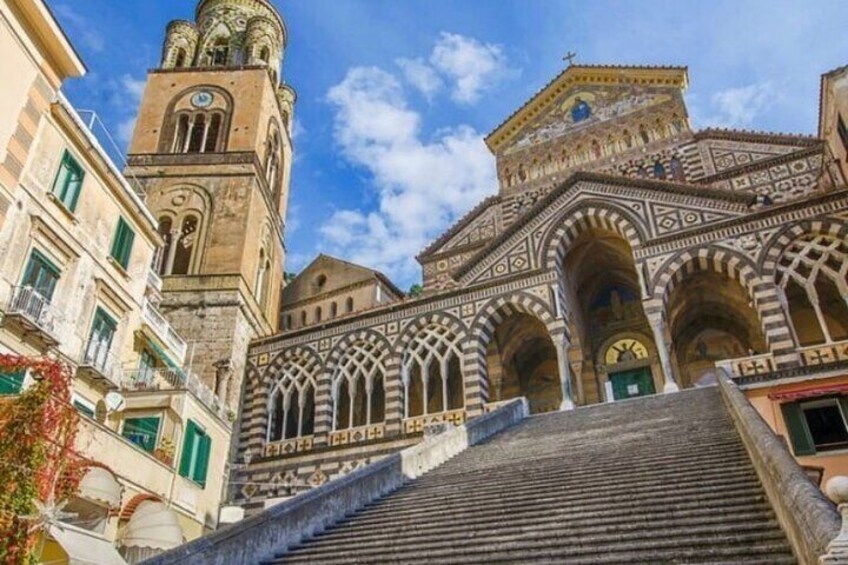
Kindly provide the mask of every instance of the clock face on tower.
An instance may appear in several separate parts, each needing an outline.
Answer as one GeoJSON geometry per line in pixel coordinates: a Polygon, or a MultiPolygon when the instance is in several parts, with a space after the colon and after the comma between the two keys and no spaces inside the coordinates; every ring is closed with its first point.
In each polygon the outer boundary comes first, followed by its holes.
{"type": "Polygon", "coordinates": [[[640,359],[644,359],[648,357],[648,353],[646,347],[642,343],[635,339],[630,338],[626,338],[617,341],[610,346],[605,355],[605,364],[610,365],[640,359]]]}
{"type": "Polygon", "coordinates": [[[192,104],[196,107],[201,108],[205,108],[212,104],[214,98],[212,93],[205,91],[201,91],[194,94],[191,99],[192,104]]]}

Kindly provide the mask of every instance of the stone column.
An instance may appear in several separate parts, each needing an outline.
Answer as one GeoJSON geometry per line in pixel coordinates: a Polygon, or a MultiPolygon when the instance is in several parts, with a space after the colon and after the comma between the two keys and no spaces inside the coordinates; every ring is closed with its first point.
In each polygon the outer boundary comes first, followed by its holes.
{"type": "Polygon", "coordinates": [[[657,311],[645,312],[652,330],[655,343],[663,371],[664,381],[663,393],[679,392],[679,387],[675,379],[669,351],[669,340],[667,337],[667,325],[662,311],[656,310],[657,311]]]}
{"type": "Polygon", "coordinates": [[[568,359],[568,355],[569,341],[565,334],[557,336],[553,336],[553,339],[556,351],[560,375],[560,379],[563,399],[560,407],[560,411],[571,410],[575,408],[574,400],[573,400],[571,371],[568,359]]]}

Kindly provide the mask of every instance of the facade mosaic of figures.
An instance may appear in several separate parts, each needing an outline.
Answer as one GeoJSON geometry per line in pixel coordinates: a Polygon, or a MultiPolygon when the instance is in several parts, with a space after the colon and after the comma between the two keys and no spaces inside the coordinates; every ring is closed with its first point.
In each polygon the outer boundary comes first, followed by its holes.
{"type": "MultiPolygon", "coordinates": [[[[689,80],[686,68],[571,65],[485,139],[495,157],[500,183],[498,194],[485,200],[419,255],[425,294],[347,316],[285,327],[279,335],[254,341],[249,350],[237,461],[247,461],[232,492],[233,501],[253,511],[323,483],[420,440],[430,427],[461,423],[512,397],[525,396],[536,413],[714,384],[717,366],[761,392],[789,385],[817,397],[834,393],[826,387],[845,378],[834,369],[848,361],[848,303],[846,299],[846,209],[844,139],[728,130],[691,130],[683,94],[689,80]]],[[[770,424],[793,441],[809,437],[817,415],[791,423],[772,417],[770,424]]],[[[846,462],[824,458],[809,463],[835,474],[846,462]]],[[[311,269],[306,277],[333,280],[330,270],[311,269]]],[[[821,119],[835,121],[846,112],[828,109],[821,119]]]]}

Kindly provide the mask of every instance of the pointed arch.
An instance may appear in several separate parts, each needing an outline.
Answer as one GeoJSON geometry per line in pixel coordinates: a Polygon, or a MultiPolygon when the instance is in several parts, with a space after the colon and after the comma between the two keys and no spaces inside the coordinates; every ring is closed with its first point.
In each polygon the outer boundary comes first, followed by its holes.
{"type": "Polygon", "coordinates": [[[605,202],[589,201],[580,203],[566,209],[551,222],[549,230],[542,239],[540,263],[548,269],[559,269],[572,243],[585,231],[591,229],[603,229],[618,234],[634,249],[641,245],[647,238],[647,231],[642,222],[635,214],[620,207],[605,202]]]}

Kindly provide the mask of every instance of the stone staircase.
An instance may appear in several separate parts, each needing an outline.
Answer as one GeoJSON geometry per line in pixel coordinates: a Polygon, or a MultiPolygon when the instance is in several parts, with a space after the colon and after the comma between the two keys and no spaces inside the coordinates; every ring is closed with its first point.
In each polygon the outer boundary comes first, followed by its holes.
{"type": "Polygon", "coordinates": [[[575,411],[534,416],[472,448],[268,562],[313,564],[442,563],[755,563],[770,565],[797,563],[786,537],[779,525],[716,387],[583,408],[575,411]]]}

